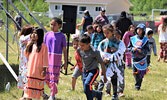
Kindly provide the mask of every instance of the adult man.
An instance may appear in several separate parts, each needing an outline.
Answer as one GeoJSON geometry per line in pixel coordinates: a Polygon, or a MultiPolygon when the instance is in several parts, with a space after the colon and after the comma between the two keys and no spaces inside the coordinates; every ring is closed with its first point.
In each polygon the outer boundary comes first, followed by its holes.
{"type": "Polygon", "coordinates": [[[109,23],[109,21],[106,15],[105,16],[105,11],[106,11],[103,7],[100,12],[100,16],[99,14],[95,19],[95,21],[99,22],[99,24],[101,24],[103,26],[109,23]]]}
{"type": "Polygon", "coordinates": [[[122,11],[120,16],[118,20],[116,22],[116,27],[122,32],[121,36],[121,40],[123,36],[128,29],[131,24],[132,26],[132,24],[131,20],[126,17],[126,12],[124,11],[122,11]]]}

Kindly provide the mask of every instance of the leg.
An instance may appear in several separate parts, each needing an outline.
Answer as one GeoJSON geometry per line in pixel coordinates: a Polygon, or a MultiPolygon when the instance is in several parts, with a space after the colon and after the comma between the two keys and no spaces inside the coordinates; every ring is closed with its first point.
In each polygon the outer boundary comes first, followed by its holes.
{"type": "MultiPolygon", "coordinates": [[[[134,75],[135,81],[135,89],[140,90],[141,85],[142,81],[142,77],[141,79],[140,74],[136,73],[132,74],[134,75]]],[[[137,72],[137,68],[136,70],[135,66],[133,66],[133,72],[137,72]]]]}
{"type": "Polygon", "coordinates": [[[72,78],[72,90],[75,90],[75,86],[76,82],[77,79],[73,77],[72,78]]]}
{"type": "Polygon", "coordinates": [[[102,92],[92,90],[92,85],[93,83],[96,79],[99,73],[99,70],[97,69],[92,70],[87,72],[84,71],[83,73],[83,77],[84,89],[84,93],[86,94],[87,100],[93,100],[93,97],[97,97],[99,99],[97,100],[101,100],[101,98],[102,92]]]}
{"type": "Polygon", "coordinates": [[[118,99],[117,92],[117,75],[114,71],[114,75],[111,77],[111,81],[113,88],[113,93],[112,100],[117,100],[118,99]]]}

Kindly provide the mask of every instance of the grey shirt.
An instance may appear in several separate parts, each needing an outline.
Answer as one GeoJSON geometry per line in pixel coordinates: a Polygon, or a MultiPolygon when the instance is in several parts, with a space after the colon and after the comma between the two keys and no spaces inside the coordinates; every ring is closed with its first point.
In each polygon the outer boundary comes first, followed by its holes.
{"type": "Polygon", "coordinates": [[[90,46],[90,49],[85,51],[81,51],[79,48],[78,51],[81,57],[83,65],[83,70],[88,70],[89,71],[95,69],[99,68],[98,67],[98,63],[103,63],[103,61],[101,57],[100,52],[96,49],[94,47],[90,46]]]}
{"type": "Polygon", "coordinates": [[[152,48],[155,56],[156,54],[157,56],[157,52],[155,40],[153,37],[148,40],[149,42],[150,50],[147,54],[147,55],[151,55],[152,48]]]}

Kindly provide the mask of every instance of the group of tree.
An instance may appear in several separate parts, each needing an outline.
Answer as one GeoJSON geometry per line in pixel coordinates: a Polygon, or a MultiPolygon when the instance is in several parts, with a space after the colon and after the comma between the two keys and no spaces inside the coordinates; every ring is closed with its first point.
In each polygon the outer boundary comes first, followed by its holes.
{"type": "Polygon", "coordinates": [[[130,8],[130,11],[140,11],[147,12],[152,10],[153,9],[167,9],[167,0],[129,0],[134,6],[130,8]]]}

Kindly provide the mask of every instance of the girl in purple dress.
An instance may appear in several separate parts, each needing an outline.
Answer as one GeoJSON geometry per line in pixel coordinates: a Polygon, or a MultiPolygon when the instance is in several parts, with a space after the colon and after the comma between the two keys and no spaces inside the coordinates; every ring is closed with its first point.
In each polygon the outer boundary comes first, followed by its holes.
{"type": "Polygon", "coordinates": [[[45,76],[46,83],[51,90],[51,95],[49,99],[50,100],[55,100],[55,94],[59,93],[58,92],[57,87],[59,81],[60,69],[61,69],[62,51],[64,54],[64,67],[66,70],[67,64],[67,58],[66,43],[66,39],[64,34],[60,32],[59,31],[60,27],[61,29],[62,23],[61,19],[60,19],[56,17],[55,17],[53,18],[52,18],[50,23],[50,27],[52,31],[46,33],[44,38],[44,42],[47,46],[48,48],[48,52],[49,66],[47,70],[46,71],[46,78],[45,76]]]}

